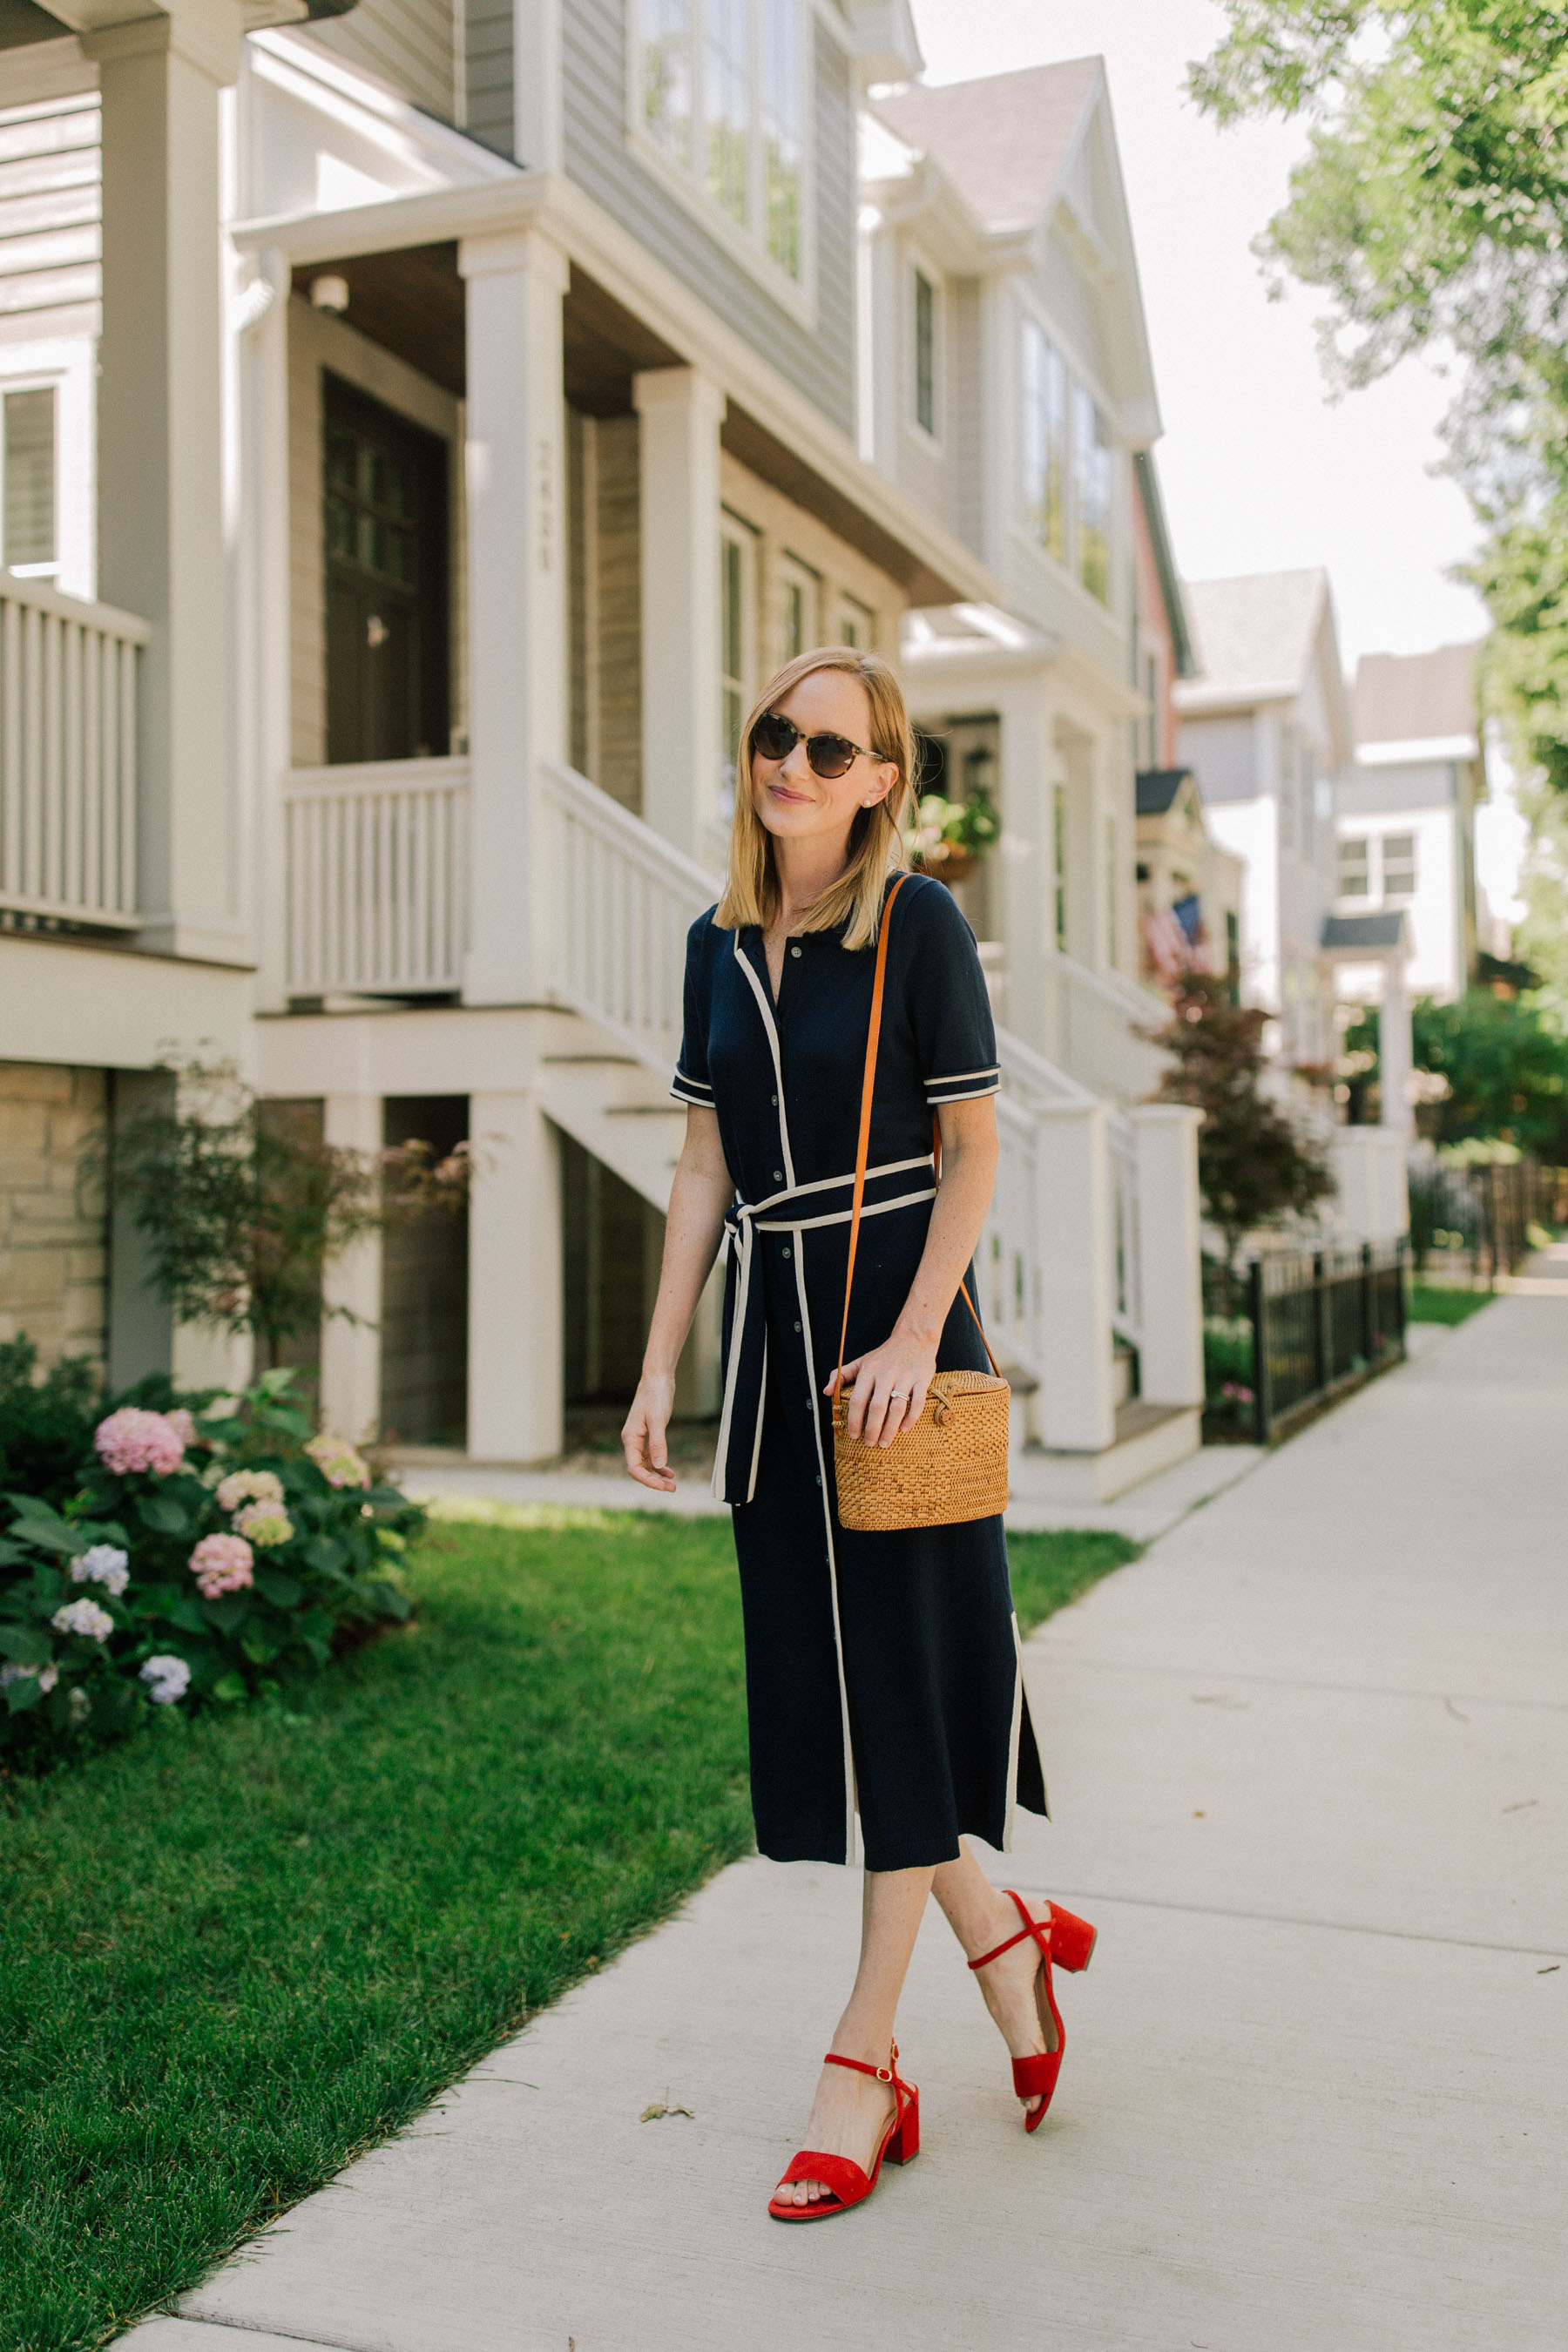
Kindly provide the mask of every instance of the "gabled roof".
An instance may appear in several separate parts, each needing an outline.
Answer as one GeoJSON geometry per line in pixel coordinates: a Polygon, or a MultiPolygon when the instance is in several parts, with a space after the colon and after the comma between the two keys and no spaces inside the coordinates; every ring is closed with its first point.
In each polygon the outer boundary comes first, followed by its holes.
{"type": "Polygon", "coordinates": [[[984,227],[993,232],[1024,231],[1038,224],[1051,205],[1086,113],[1105,79],[1101,59],[1092,57],[935,88],[918,85],[870,100],[871,110],[910,146],[933,157],[984,227]]]}
{"type": "Polygon", "coordinates": [[[1191,783],[1196,795],[1195,781],[1189,767],[1138,771],[1135,780],[1136,803],[1135,813],[1138,817],[1164,815],[1173,807],[1184,783],[1191,783]]]}
{"type": "Polygon", "coordinates": [[[1477,668],[1478,643],[1448,645],[1417,656],[1363,655],[1357,667],[1352,699],[1355,739],[1358,746],[1382,743],[1415,747],[1421,743],[1468,741],[1471,757],[1479,748],[1477,668]]]}
{"type": "Polygon", "coordinates": [[[1184,678],[1193,676],[1197,667],[1193,649],[1188,617],[1173,558],[1152,449],[1134,452],[1134,468],[1141,506],[1153,558],[1173,650],[1176,677],[1184,678]]]}
{"type": "Polygon", "coordinates": [[[1185,594],[1199,675],[1189,683],[1176,688],[1181,709],[1292,698],[1302,692],[1310,676],[1329,589],[1327,572],[1318,568],[1185,584],[1185,594]]]}

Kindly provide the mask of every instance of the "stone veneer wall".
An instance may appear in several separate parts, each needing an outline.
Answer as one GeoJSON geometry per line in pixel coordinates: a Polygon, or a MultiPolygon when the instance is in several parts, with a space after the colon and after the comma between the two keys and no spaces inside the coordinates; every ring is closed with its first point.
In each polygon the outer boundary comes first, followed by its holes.
{"type": "Polygon", "coordinates": [[[108,1074],[97,1069],[0,1061],[0,1340],[24,1334],[37,1344],[44,1365],[70,1355],[88,1355],[101,1363],[105,1349],[108,1265],[106,1220],[102,1187],[89,1147],[100,1136],[108,1107],[108,1074]]]}

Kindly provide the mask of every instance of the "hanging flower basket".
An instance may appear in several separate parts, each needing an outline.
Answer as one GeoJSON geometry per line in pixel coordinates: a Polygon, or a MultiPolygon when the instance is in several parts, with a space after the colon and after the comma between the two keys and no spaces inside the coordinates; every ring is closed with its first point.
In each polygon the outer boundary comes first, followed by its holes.
{"type": "Polygon", "coordinates": [[[954,803],[934,793],[921,798],[915,824],[905,838],[913,867],[953,886],[975,872],[983,857],[1000,836],[1001,825],[987,791],[979,786],[966,801],[954,803]]]}

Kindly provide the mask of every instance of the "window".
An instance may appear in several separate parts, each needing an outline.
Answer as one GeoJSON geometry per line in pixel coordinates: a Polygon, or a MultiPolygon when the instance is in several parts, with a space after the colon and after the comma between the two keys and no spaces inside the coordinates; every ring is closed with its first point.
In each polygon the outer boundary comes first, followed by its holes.
{"type": "Polygon", "coordinates": [[[804,40],[801,0],[638,0],[639,128],[654,145],[789,277],[798,282],[804,275],[804,40]]]}
{"type": "Polygon", "coordinates": [[[446,445],[369,396],[327,373],[322,380],[324,422],[322,517],[325,551],[327,759],[332,764],[443,756],[450,750],[449,688],[447,452],[446,445]]]}
{"type": "Polygon", "coordinates": [[[0,559],[5,567],[27,576],[55,576],[58,572],[56,497],[56,393],[53,386],[5,392],[3,405],[3,480],[0,484],[0,526],[4,526],[0,559]]]}
{"type": "Polygon", "coordinates": [[[742,730],[750,707],[753,549],[748,533],[726,521],[721,538],[721,791],[726,801],[732,804],[742,730]]]}
{"type": "Polygon", "coordinates": [[[936,432],[936,296],[934,287],[923,272],[917,268],[914,273],[915,419],[925,431],[934,436],[936,432]]]}
{"type": "Polygon", "coordinates": [[[1384,899],[1407,898],[1415,895],[1416,885],[1416,836],[1413,834],[1390,834],[1384,836],[1382,844],[1382,880],[1384,899]]]}
{"type": "Polygon", "coordinates": [[[1067,946],[1067,790],[1064,783],[1054,784],[1052,796],[1053,926],[1054,945],[1064,953],[1067,946]]]}
{"type": "Polygon", "coordinates": [[[818,622],[820,583],[817,574],[797,559],[786,554],[780,558],[782,637],[780,662],[791,660],[819,643],[818,622]]]}
{"type": "Polygon", "coordinates": [[[1059,560],[1066,560],[1066,526],[1067,378],[1062,358],[1032,318],[1024,322],[1024,453],[1026,512],[1029,528],[1040,545],[1059,560]]]}
{"type": "Polygon", "coordinates": [[[1347,837],[1341,840],[1338,846],[1338,880],[1339,895],[1343,898],[1367,898],[1370,894],[1370,845],[1367,837],[1347,837]]]}
{"type": "Polygon", "coordinates": [[[841,607],[837,641],[858,651],[870,649],[874,643],[874,617],[870,610],[853,599],[846,598],[841,607]]]}
{"type": "Polygon", "coordinates": [[[1110,583],[1111,468],[1109,426],[1102,412],[1086,388],[1077,385],[1074,392],[1073,437],[1079,579],[1100,600],[1109,602],[1110,583]]]}

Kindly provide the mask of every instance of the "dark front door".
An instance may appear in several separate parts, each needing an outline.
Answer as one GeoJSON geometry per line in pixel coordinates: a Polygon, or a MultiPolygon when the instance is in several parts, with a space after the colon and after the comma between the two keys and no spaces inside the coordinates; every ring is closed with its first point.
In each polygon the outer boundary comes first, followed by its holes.
{"type": "Polygon", "coordinates": [[[323,379],[327,645],[327,758],[333,764],[445,755],[450,749],[447,602],[447,452],[443,443],[328,373],[323,379]]]}

